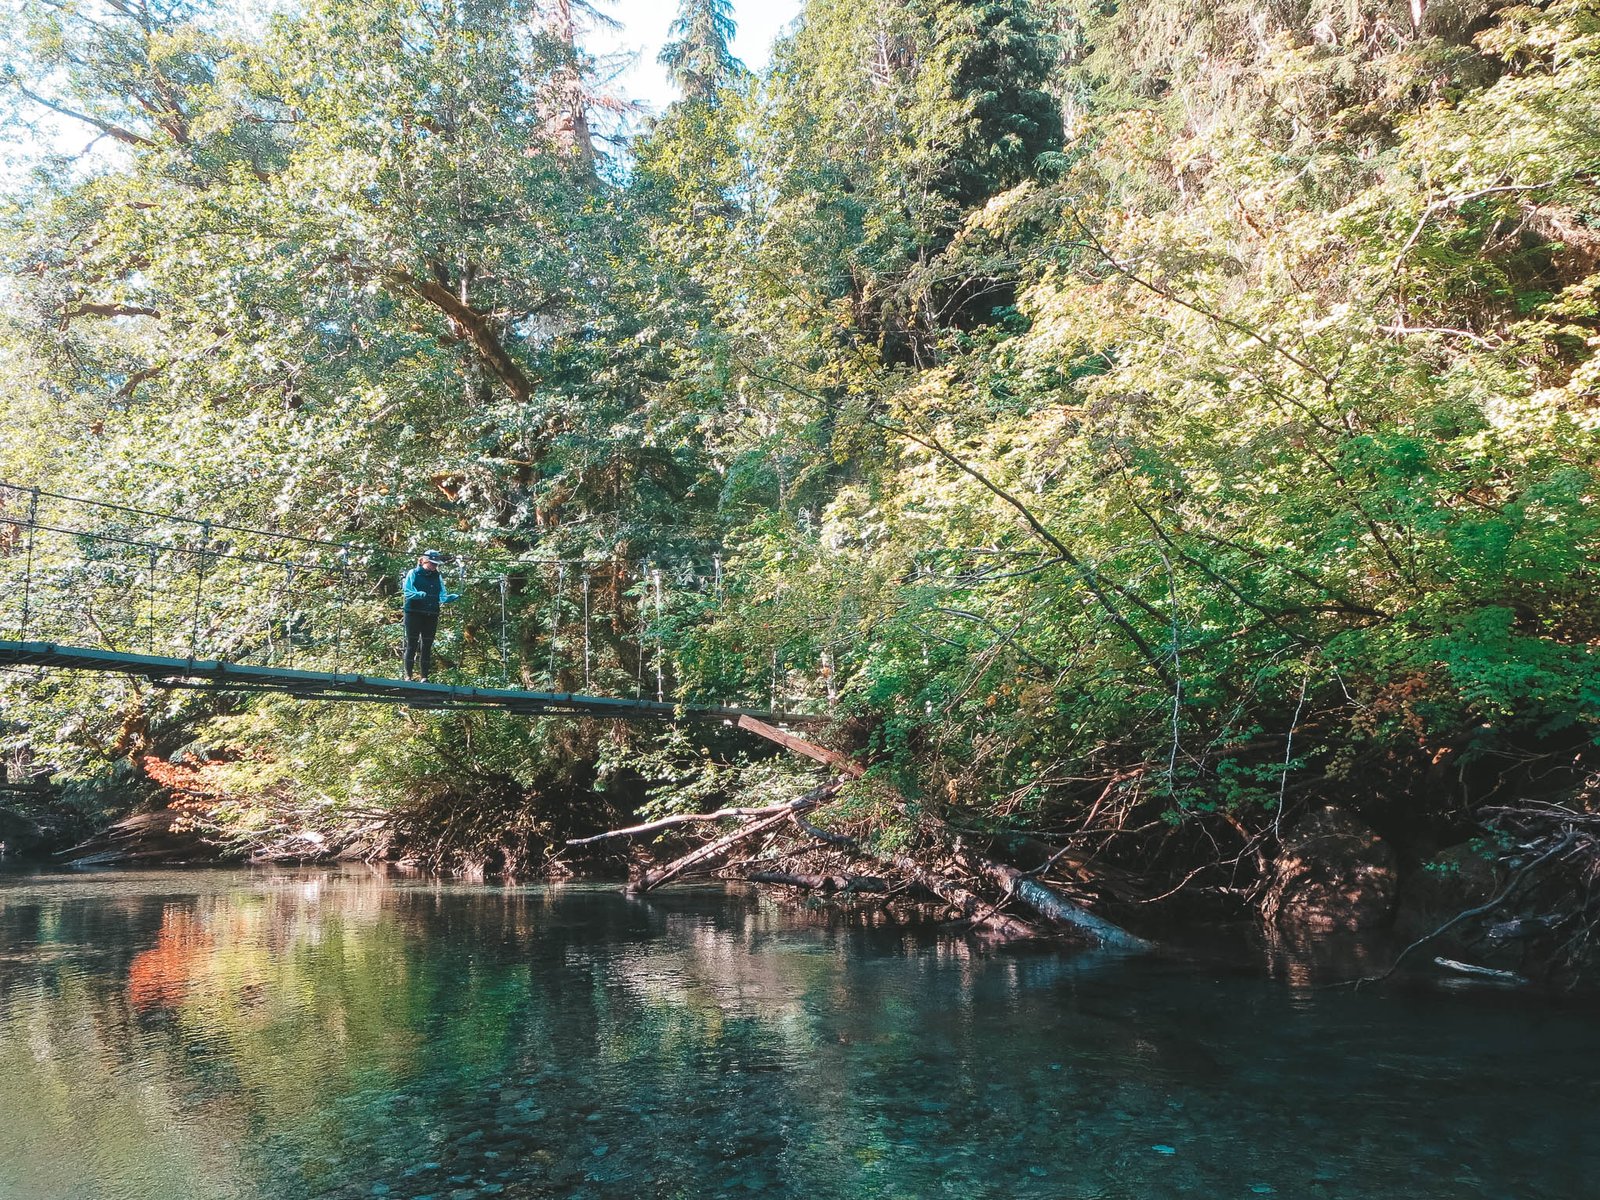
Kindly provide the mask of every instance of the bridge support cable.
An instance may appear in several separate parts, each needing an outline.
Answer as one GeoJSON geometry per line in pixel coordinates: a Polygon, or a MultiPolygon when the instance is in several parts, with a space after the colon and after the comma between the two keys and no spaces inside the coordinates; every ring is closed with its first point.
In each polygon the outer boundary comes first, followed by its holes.
{"type": "Polygon", "coordinates": [[[21,620],[21,637],[26,639],[30,616],[33,569],[40,491],[36,487],[31,489],[28,510],[27,545],[21,620]]]}
{"type": "Polygon", "coordinates": [[[662,616],[662,591],[661,572],[659,567],[651,567],[651,581],[653,586],[655,623],[656,628],[654,640],[655,652],[656,698],[658,702],[664,701],[664,682],[662,656],[663,650],[663,638],[661,626],[662,616]]]}
{"type": "Polygon", "coordinates": [[[500,626],[499,634],[502,684],[509,686],[509,652],[508,629],[508,577],[502,574],[498,581],[499,604],[500,610],[499,616],[500,626]]]}
{"type": "Polygon", "coordinates": [[[590,691],[592,687],[591,679],[590,618],[590,591],[591,583],[589,575],[586,571],[582,578],[583,616],[583,672],[585,692],[590,691]]]}

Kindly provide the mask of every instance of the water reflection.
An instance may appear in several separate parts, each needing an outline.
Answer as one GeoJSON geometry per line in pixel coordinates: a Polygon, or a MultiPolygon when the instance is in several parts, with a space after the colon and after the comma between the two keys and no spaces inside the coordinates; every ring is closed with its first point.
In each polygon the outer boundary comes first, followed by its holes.
{"type": "Polygon", "coordinates": [[[1583,1064],[1600,1043],[1594,1024],[1574,1014],[1518,1011],[1515,999],[1296,992],[1242,972],[1081,956],[976,954],[958,937],[792,912],[712,888],[630,900],[607,888],[454,888],[359,871],[150,874],[0,880],[0,1198],[199,1197],[927,1197],[1361,1197],[1584,1196],[1600,1160],[1588,1137],[1600,1093],[1583,1064]]]}

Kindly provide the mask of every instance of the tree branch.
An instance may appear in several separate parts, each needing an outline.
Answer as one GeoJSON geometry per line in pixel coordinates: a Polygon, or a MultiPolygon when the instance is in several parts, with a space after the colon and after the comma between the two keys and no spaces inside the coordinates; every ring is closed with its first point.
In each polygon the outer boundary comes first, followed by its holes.
{"type": "Polygon", "coordinates": [[[1132,267],[1121,262],[1098,240],[1082,217],[1075,211],[1069,209],[1070,214],[1079,227],[1087,242],[1106,264],[1123,277],[1159,296],[1206,319],[1240,333],[1297,366],[1325,385],[1331,385],[1331,377],[1308,360],[1247,325],[1222,315],[1196,302],[1188,300],[1171,289],[1138,274],[1132,267]]]}
{"type": "Polygon", "coordinates": [[[158,144],[151,139],[100,119],[67,108],[35,93],[13,77],[11,81],[21,94],[32,102],[59,114],[89,125],[101,131],[105,135],[129,145],[154,148],[158,144]]]}
{"type": "Polygon", "coordinates": [[[150,307],[112,302],[82,302],[71,307],[63,309],[59,317],[63,324],[81,316],[95,316],[111,318],[143,316],[157,318],[162,315],[160,311],[150,307]]]}
{"type": "MultiPolygon", "coordinates": [[[[879,428],[912,441],[931,451],[973,479],[1016,511],[1035,535],[1058,554],[1074,571],[1110,619],[1135,647],[1141,656],[1167,687],[1172,687],[1174,682],[1170,671],[1160,655],[1122,613],[1101,585],[1093,569],[1044,526],[1026,505],[1015,496],[947,449],[933,435],[921,436],[907,429],[868,416],[868,422],[879,428]]],[[[1122,589],[1117,589],[1119,594],[1144,611],[1164,621],[1165,617],[1146,602],[1122,589]]]]}
{"type": "Polygon", "coordinates": [[[587,845],[617,837],[639,835],[687,823],[707,822],[733,818],[757,818],[795,811],[793,803],[759,808],[731,807],[708,813],[677,814],[669,817],[633,826],[611,830],[585,838],[568,839],[566,844],[570,846],[587,845]]]}
{"type": "Polygon", "coordinates": [[[489,318],[466,302],[439,281],[421,279],[403,270],[385,271],[384,276],[388,282],[439,310],[451,321],[462,337],[472,345],[491,372],[508,390],[517,401],[525,403],[533,397],[533,384],[507,350],[491,327],[489,318]]]}

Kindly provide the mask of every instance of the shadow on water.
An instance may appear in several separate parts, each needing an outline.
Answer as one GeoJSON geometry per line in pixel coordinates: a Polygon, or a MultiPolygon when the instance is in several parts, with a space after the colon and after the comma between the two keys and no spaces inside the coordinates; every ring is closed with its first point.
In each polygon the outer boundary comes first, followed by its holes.
{"type": "Polygon", "coordinates": [[[1227,956],[1125,960],[1090,954],[980,954],[959,936],[787,910],[742,892],[703,887],[629,899],[610,887],[490,888],[409,881],[374,872],[200,871],[0,878],[0,1196],[36,1200],[216,1197],[1072,1197],[1589,1197],[1600,1158],[1590,1134],[1600,1092],[1589,1068],[1600,1031],[1589,1015],[1492,996],[1320,990],[1227,956]]]}

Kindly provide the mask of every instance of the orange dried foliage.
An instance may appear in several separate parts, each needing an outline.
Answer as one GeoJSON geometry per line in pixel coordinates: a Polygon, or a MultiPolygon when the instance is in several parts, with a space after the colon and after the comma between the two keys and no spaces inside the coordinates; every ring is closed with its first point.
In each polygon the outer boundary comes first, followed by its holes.
{"type": "Polygon", "coordinates": [[[1365,708],[1352,719],[1352,727],[1364,734],[1374,734],[1384,719],[1393,717],[1405,731],[1416,739],[1417,745],[1431,754],[1436,747],[1436,734],[1430,730],[1418,708],[1438,699],[1440,688],[1439,682],[1424,674],[1417,673],[1406,676],[1388,684],[1376,693],[1365,708]]]}
{"type": "Polygon", "coordinates": [[[128,990],[130,1001],[136,1008],[175,1007],[186,997],[194,981],[201,961],[209,957],[214,943],[210,933],[189,909],[174,906],[165,909],[156,945],[136,956],[129,967],[128,990]]]}
{"type": "Polygon", "coordinates": [[[182,761],[175,763],[154,755],[144,755],[138,760],[143,773],[167,794],[167,808],[178,814],[172,826],[175,831],[194,828],[197,820],[209,816],[217,804],[228,798],[220,776],[227,760],[237,756],[228,753],[225,759],[202,760],[186,755],[182,761]]]}

